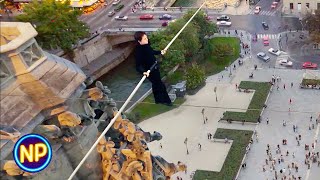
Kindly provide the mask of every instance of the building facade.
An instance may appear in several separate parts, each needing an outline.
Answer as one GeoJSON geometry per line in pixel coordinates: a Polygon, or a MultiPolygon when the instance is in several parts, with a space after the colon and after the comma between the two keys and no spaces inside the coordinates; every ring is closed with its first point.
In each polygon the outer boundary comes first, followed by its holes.
{"type": "Polygon", "coordinates": [[[307,14],[308,12],[310,13],[314,13],[315,11],[320,9],[320,0],[283,0],[283,8],[282,10],[284,14],[293,14],[299,16],[301,16],[307,14]]]}

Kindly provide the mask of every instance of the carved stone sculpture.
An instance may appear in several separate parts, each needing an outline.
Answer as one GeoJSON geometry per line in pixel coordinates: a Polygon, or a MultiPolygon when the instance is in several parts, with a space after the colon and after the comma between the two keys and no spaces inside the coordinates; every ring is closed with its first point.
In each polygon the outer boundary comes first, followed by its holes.
{"type": "MultiPolygon", "coordinates": [[[[162,177],[169,177],[173,174],[179,171],[184,171],[186,168],[186,166],[180,162],[176,165],[167,162],[160,157],[153,157],[147,147],[147,143],[156,140],[160,140],[162,137],[160,133],[156,132],[152,134],[148,132],[145,132],[140,128],[128,120],[121,117],[118,117],[113,126],[114,129],[119,131],[123,135],[124,139],[121,143],[121,147],[115,147],[115,143],[109,139],[107,141],[103,139],[99,143],[97,147],[98,152],[101,153],[102,161],[102,165],[104,176],[104,180],[110,179],[121,180],[152,180],[154,176],[154,168],[162,168],[161,170],[157,169],[157,172],[163,172],[162,177]]],[[[114,115],[117,113],[115,110],[114,115]]]]}

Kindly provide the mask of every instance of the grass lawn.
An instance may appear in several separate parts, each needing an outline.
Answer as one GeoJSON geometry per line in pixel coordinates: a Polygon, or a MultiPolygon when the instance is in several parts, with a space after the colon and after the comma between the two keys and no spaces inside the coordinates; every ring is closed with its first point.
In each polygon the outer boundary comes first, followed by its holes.
{"type": "MultiPolygon", "coordinates": [[[[229,56],[223,57],[221,60],[219,57],[213,56],[206,58],[202,58],[202,60],[195,61],[199,64],[199,65],[205,69],[205,72],[206,76],[209,76],[220,72],[224,70],[226,66],[229,66],[231,62],[233,62],[239,57],[240,51],[240,42],[238,38],[232,37],[215,37],[217,38],[210,39],[209,42],[214,46],[217,44],[229,44],[233,49],[233,54],[229,56]]],[[[182,81],[184,77],[183,78],[184,73],[182,68],[185,68],[181,66],[178,70],[171,75],[170,75],[166,81],[170,84],[175,84],[180,81],[182,81]]],[[[191,63],[194,62],[194,61],[191,61],[191,63]]],[[[189,65],[184,65],[187,66],[189,65]]]]}
{"type": "Polygon", "coordinates": [[[174,4],[171,6],[176,7],[181,7],[179,6],[186,7],[190,7],[195,6],[197,2],[193,0],[176,0],[174,4]]]}
{"type": "Polygon", "coordinates": [[[215,56],[211,56],[201,62],[199,64],[205,68],[206,75],[209,76],[220,72],[225,69],[225,67],[230,65],[230,62],[234,62],[239,56],[240,52],[240,42],[238,38],[232,37],[216,37],[212,39],[210,39],[210,43],[214,46],[217,44],[229,44],[233,49],[233,54],[229,56],[223,57],[221,60],[220,58],[215,56]]]}
{"type": "Polygon", "coordinates": [[[185,98],[177,98],[173,104],[175,105],[171,106],[168,106],[160,104],[155,104],[154,101],[153,94],[150,94],[144,101],[136,106],[129,114],[129,119],[135,123],[138,123],[144,120],[149,118],[160,114],[171,110],[178,107],[184,102],[185,102],[185,98]]]}
{"type": "Polygon", "coordinates": [[[218,128],[214,136],[214,138],[225,139],[225,138],[232,139],[233,143],[226,158],[222,168],[220,172],[208,171],[198,170],[196,171],[193,179],[196,180],[233,180],[235,177],[241,164],[241,162],[246,151],[246,147],[248,144],[250,140],[253,133],[252,131],[241,130],[223,129],[222,129],[218,128]]]}
{"type": "Polygon", "coordinates": [[[224,120],[230,119],[234,121],[241,121],[245,120],[247,122],[257,122],[258,119],[265,102],[270,90],[271,86],[271,84],[267,82],[258,82],[246,81],[242,81],[239,86],[239,88],[244,89],[254,89],[255,91],[254,95],[250,103],[247,111],[245,112],[238,112],[226,111],[222,119],[226,119],[224,120]]]}

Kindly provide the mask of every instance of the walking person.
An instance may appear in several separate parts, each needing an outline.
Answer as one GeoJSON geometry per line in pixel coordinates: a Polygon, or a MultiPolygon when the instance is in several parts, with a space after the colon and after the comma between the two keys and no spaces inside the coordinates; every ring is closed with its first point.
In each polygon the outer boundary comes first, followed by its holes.
{"type": "Polygon", "coordinates": [[[137,45],[135,51],[136,66],[136,70],[140,73],[146,76],[148,79],[152,84],[152,89],[155,101],[156,104],[160,103],[169,106],[173,106],[166,90],[166,88],[161,79],[160,74],[159,68],[157,64],[157,59],[156,61],[155,55],[160,55],[160,54],[164,55],[166,52],[165,50],[159,51],[157,51],[153,50],[149,43],[148,38],[145,32],[139,31],[134,34],[135,41],[136,39],[137,45]],[[147,71],[150,70],[150,72],[147,71]]]}

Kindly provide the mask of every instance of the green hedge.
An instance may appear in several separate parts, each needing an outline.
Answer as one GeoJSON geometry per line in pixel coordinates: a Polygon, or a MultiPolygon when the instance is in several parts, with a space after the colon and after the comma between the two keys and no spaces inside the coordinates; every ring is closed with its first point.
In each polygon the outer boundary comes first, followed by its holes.
{"type": "Polygon", "coordinates": [[[320,80],[318,79],[319,80],[315,79],[303,79],[302,81],[302,85],[320,85],[320,80]]]}
{"type": "Polygon", "coordinates": [[[255,90],[254,96],[253,97],[250,103],[247,111],[245,112],[240,112],[226,111],[222,119],[225,120],[240,121],[253,122],[257,122],[258,119],[265,102],[270,90],[271,86],[272,85],[268,82],[260,82],[246,81],[242,81],[239,86],[239,88],[244,89],[251,89],[255,90]]]}
{"type": "Polygon", "coordinates": [[[241,162],[243,158],[246,151],[246,147],[249,143],[250,140],[253,133],[253,131],[242,130],[222,129],[218,128],[214,136],[214,138],[221,139],[226,139],[224,138],[232,139],[233,143],[226,158],[222,168],[220,172],[208,171],[200,170],[196,170],[193,180],[204,180],[208,179],[213,180],[233,180],[235,177],[241,164],[241,162]]]}

